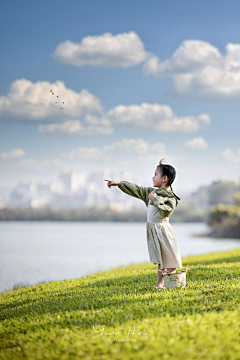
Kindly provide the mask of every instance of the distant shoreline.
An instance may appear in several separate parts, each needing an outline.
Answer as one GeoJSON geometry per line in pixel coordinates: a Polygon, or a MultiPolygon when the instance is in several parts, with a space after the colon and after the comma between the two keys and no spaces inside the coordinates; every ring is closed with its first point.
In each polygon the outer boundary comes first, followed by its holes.
{"type": "MultiPolygon", "coordinates": [[[[146,208],[142,211],[136,210],[125,212],[121,212],[116,210],[112,210],[108,208],[105,209],[94,207],[92,208],[84,209],[80,208],[74,209],[63,209],[57,210],[50,208],[35,209],[29,208],[25,209],[19,208],[8,208],[0,209],[0,221],[79,221],[114,222],[146,222],[147,214],[146,208]]],[[[177,222],[197,222],[201,223],[206,221],[206,218],[198,214],[193,213],[176,213],[171,214],[170,220],[172,223],[177,222]]]]}

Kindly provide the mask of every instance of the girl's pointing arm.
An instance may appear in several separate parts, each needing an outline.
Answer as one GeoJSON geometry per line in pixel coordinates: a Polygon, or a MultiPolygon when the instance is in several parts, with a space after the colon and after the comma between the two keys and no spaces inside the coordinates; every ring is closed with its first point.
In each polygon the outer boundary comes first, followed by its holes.
{"type": "Polygon", "coordinates": [[[120,181],[120,185],[118,185],[119,189],[123,191],[125,193],[129,195],[140,199],[144,201],[147,207],[149,201],[148,194],[154,189],[151,187],[143,187],[127,181],[120,181]]]}

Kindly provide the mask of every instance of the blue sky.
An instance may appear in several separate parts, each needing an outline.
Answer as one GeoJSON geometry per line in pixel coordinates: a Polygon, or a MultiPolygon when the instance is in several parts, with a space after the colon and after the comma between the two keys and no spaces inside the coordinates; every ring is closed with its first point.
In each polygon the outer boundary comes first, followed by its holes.
{"type": "Polygon", "coordinates": [[[0,2],[1,65],[0,70],[0,126],[1,141],[0,150],[1,186],[13,186],[21,181],[41,180],[52,181],[60,171],[77,170],[86,174],[91,171],[108,169],[133,171],[137,182],[145,186],[152,185],[153,171],[162,157],[177,169],[177,177],[172,188],[177,192],[192,190],[218,179],[239,181],[240,169],[239,121],[240,99],[240,5],[238,1],[104,1],[9,1],[0,2]],[[66,105],[63,111],[55,106],[50,93],[51,86],[55,88],[66,105]]]}

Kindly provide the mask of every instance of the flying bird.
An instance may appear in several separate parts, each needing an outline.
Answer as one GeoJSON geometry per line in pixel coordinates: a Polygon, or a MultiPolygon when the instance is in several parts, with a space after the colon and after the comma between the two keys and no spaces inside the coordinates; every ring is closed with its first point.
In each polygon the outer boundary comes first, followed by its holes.
{"type": "Polygon", "coordinates": [[[63,109],[62,107],[61,109],[63,109]]]}
{"type": "Polygon", "coordinates": [[[55,103],[57,103],[56,101],[55,103]]]}
{"type": "Polygon", "coordinates": [[[52,90],[49,91],[52,92],[52,90]]]}
{"type": "Polygon", "coordinates": [[[57,97],[58,97],[58,96],[57,95],[57,97]]]}
{"type": "Polygon", "coordinates": [[[64,103],[63,101],[62,103],[64,103]]]}

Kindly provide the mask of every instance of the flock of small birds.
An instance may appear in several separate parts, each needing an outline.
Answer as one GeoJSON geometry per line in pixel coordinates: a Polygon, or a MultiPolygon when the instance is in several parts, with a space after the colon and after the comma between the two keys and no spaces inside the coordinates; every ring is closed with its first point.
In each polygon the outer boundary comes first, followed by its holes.
{"type": "MultiPolygon", "coordinates": [[[[53,96],[54,94],[51,89],[50,91],[50,93],[51,91],[53,96]]],[[[58,98],[60,96],[57,95],[56,97],[58,98]]],[[[57,104],[57,102],[54,103],[57,104]]],[[[63,102],[62,102],[63,104],[65,103],[63,102]]],[[[62,107],[61,109],[63,109],[62,107]]]]}

